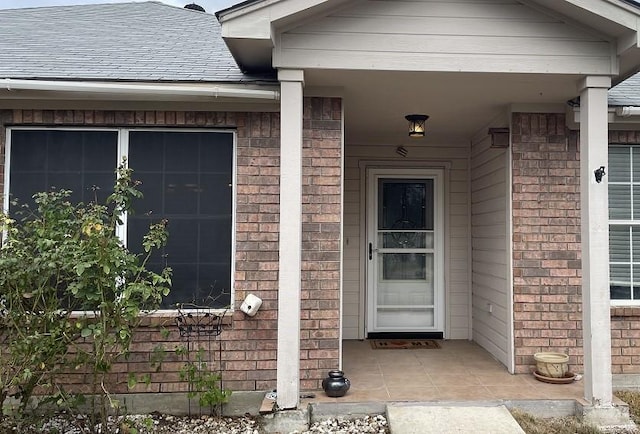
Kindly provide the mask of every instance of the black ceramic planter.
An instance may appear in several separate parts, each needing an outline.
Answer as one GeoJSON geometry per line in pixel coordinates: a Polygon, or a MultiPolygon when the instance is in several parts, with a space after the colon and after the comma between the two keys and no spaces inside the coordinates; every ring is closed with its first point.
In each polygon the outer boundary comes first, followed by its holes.
{"type": "Polygon", "coordinates": [[[327,396],[332,397],[340,397],[344,396],[350,387],[350,381],[344,377],[344,372],[340,370],[332,370],[328,372],[328,377],[322,381],[322,386],[324,391],[327,396]]]}

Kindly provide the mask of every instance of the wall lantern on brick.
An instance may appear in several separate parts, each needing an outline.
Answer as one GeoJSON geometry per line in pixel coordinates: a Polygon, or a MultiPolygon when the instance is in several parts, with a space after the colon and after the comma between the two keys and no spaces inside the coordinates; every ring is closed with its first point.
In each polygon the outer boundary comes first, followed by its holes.
{"type": "Polygon", "coordinates": [[[509,132],[510,132],[509,128],[489,128],[488,133],[491,137],[491,148],[509,148],[509,132]]]}
{"type": "Polygon", "coordinates": [[[409,123],[409,137],[425,137],[425,123],[429,116],[425,115],[417,114],[412,114],[410,115],[406,115],[405,118],[409,123]]]}

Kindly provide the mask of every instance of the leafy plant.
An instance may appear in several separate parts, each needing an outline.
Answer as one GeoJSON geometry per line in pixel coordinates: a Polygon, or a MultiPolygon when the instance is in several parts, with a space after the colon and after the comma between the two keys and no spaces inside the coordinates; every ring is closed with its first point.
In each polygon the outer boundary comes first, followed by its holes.
{"type": "Polygon", "coordinates": [[[123,163],[117,170],[117,181],[106,203],[72,204],[69,200],[71,192],[63,190],[39,193],[34,196],[36,208],[33,212],[27,208],[23,209],[21,221],[17,222],[4,215],[0,218],[1,229],[7,232],[6,239],[0,250],[0,303],[1,335],[6,346],[0,346],[0,363],[9,369],[0,371],[0,401],[12,395],[20,399],[20,410],[25,410],[37,388],[46,388],[52,392],[64,391],[63,382],[57,378],[60,373],[71,371],[90,373],[91,394],[97,397],[93,408],[105,430],[108,408],[119,405],[110,396],[108,376],[115,362],[128,355],[133,333],[143,317],[144,311],[157,309],[163,297],[169,293],[171,270],[165,267],[159,274],[147,269],[147,262],[154,251],[165,245],[167,240],[166,220],[152,225],[142,241],[144,253],[138,256],[128,250],[116,233],[125,213],[131,211],[132,200],[141,196],[132,177],[132,171],[123,163]]]}
{"type": "MultiPolygon", "coordinates": [[[[206,353],[204,348],[199,347],[195,354],[195,360],[187,360],[180,371],[180,379],[188,382],[189,388],[188,397],[191,399],[197,396],[200,407],[209,407],[212,414],[219,405],[227,402],[232,391],[221,388],[221,377],[219,373],[211,369],[206,359],[206,353]]],[[[176,354],[182,356],[189,355],[189,349],[183,345],[176,348],[176,354]]]]}

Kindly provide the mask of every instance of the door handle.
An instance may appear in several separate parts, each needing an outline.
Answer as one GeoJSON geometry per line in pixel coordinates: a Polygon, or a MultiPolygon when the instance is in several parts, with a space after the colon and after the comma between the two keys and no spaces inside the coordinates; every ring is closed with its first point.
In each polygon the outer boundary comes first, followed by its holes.
{"type": "Polygon", "coordinates": [[[372,260],[372,257],[373,249],[371,241],[368,246],[369,246],[369,260],[372,260]]]}

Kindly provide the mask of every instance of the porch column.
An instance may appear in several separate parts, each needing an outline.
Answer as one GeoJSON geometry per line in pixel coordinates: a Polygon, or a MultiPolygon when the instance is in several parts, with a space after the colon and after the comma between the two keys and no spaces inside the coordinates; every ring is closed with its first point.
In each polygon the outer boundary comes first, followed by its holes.
{"type": "Polygon", "coordinates": [[[280,205],[278,316],[277,363],[277,404],[280,409],[292,409],[297,407],[299,402],[301,282],[302,194],[302,149],[303,109],[303,70],[279,70],[278,75],[281,86],[281,132],[280,155],[280,205]]]}
{"type": "Polygon", "coordinates": [[[579,83],[580,99],[580,173],[582,263],[582,287],[584,366],[584,394],[586,400],[595,407],[612,407],[611,339],[610,316],[608,209],[608,189],[607,176],[603,177],[600,183],[596,182],[594,171],[603,165],[608,173],[608,113],[607,92],[611,84],[610,77],[588,76],[579,83]]]}

